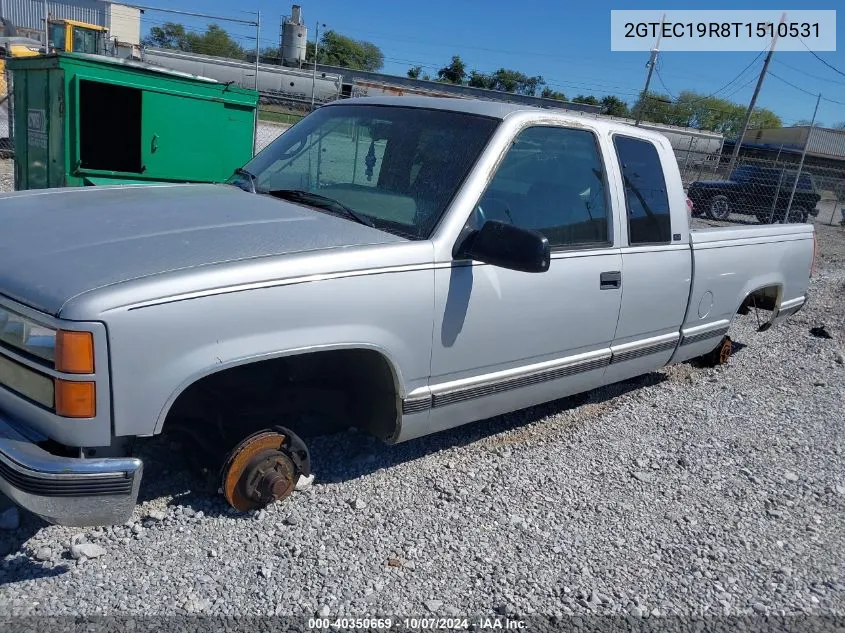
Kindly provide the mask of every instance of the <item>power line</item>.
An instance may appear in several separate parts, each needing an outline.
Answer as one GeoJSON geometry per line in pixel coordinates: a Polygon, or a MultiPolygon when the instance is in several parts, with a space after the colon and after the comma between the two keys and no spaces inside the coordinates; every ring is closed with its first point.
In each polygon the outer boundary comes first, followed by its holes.
{"type": "Polygon", "coordinates": [[[657,75],[658,79],[660,83],[664,89],[675,102],[677,102],[678,98],[674,96],[674,94],[669,90],[664,81],[660,73],[659,66],[655,64],[655,71],[657,75]]]}
{"type": "Polygon", "coordinates": [[[775,62],[802,74],[810,78],[822,81],[826,81],[832,83],[840,85],[845,85],[845,82],[823,77],[809,73],[803,70],[789,64],[778,59],[774,59],[775,62]]]}
{"type": "MultiPolygon", "coordinates": [[[[660,68],[662,64],[662,58],[656,68],[660,83],[672,99],[677,103],[689,106],[695,105],[713,97],[727,88],[742,77],[760,58],[766,52],[766,48],[758,53],[756,57],[733,78],[721,87],[708,95],[693,100],[685,101],[680,101],[678,97],[675,97],[666,85],[660,73],[660,68]]],[[[746,87],[756,79],[756,76],[752,78],[725,97],[726,98],[732,96],[746,87]]]]}
{"type": "Polygon", "coordinates": [[[807,50],[817,59],[825,65],[840,75],[845,76],[845,72],[842,71],[835,67],[819,56],[816,52],[812,50],[804,43],[803,39],[799,38],[799,39],[807,50]]]}
{"type": "Polygon", "coordinates": [[[729,99],[753,83],[758,77],[753,76],[746,81],[746,82],[729,93],[725,94],[724,97],[725,99],[729,99]]]}
{"type": "MultiPolygon", "coordinates": [[[[795,89],[812,96],[818,96],[818,94],[805,89],[790,82],[775,74],[768,70],[768,74],[774,77],[780,81],[790,86],[795,89]]],[[[825,97],[821,97],[821,100],[832,103],[845,106],[845,102],[843,102],[831,99],[825,97]]]]}

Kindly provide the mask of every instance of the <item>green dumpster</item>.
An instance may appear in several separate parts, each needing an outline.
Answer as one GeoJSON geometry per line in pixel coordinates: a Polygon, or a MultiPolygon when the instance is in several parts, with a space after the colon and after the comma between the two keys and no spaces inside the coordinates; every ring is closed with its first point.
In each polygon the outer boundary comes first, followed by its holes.
{"type": "Polygon", "coordinates": [[[15,158],[15,187],[19,190],[55,187],[160,182],[218,182],[227,179],[235,169],[249,161],[253,154],[254,121],[259,93],[211,80],[171,71],[128,60],[86,54],[60,53],[52,55],[8,60],[7,65],[12,74],[15,158]]]}

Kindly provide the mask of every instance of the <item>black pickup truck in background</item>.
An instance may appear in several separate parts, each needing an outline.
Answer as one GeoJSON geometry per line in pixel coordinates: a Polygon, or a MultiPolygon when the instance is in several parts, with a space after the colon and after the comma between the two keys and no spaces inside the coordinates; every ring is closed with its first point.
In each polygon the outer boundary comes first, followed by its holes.
{"type": "Polygon", "coordinates": [[[787,215],[787,208],[797,172],[789,169],[742,165],[733,170],[728,180],[696,181],[689,186],[687,196],[694,204],[693,215],[706,214],[710,219],[725,220],[733,213],[755,216],[760,223],[779,222],[807,222],[809,217],[818,215],[817,205],[821,198],[811,173],[801,173],[791,206],[787,215]]]}

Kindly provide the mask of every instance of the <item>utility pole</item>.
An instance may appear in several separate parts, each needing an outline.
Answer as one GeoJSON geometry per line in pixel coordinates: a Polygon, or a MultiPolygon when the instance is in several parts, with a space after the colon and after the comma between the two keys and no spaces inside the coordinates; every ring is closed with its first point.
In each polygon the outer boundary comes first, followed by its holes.
{"type": "Polygon", "coordinates": [[[649,68],[641,101],[641,107],[638,108],[635,122],[635,126],[639,126],[642,116],[643,107],[648,96],[648,90],[659,51],[659,47],[662,34],[662,26],[665,20],[665,14],[663,14],[661,21],[661,30],[659,34],[655,45],[651,50],[650,60],[647,64],[649,68]]]}
{"type": "Polygon", "coordinates": [[[789,215],[799,179],[805,159],[807,148],[814,126],[821,97],[821,92],[818,96],[813,115],[804,145],[795,179],[786,210],[784,216],[784,223],[788,222],[789,215]]]}
{"type": "Polygon", "coordinates": [[[44,34],[45,38],[44,41],[45,50],[45,54],[49,54],[49,26],[48,21],[49,17],[48,0],[44,0],[44,34]]]}
{"type": "Polygon", "coordinates": [[[257,12],[256,29],[256,49],[255,72],[255,90],[258,91],[259,89],[259,71],[260,49],[260,37],[261,19],[261,15],[260,11],[257,12]]]}
{"type": "Polygon", "coordinates": [[[320,25],[318,20],[316,25],[315,32],[315,47],[313,68],[312,75],[312,84],[311,105],[311,109],[314,110],[315,96],[316,72],[317,64],[317,60],[319,45],[319,29],[320,25]]]}
{"type": "MultiPolygon", "coordinates": [[[[255,75],[254,88],[257,93],[259,90],[259,72],[260,50],[260,35],[261,15],[259,10],[256,15],[256,48],[255,71],[255,75]]],[[[253,152],[253,156],[256,154],[260,103],[260,93],[254,114],[253,152]]]]}
{"type": "MultiPolygon", "coordinates": [[[[766,57],[753,94],[750,101],[739,137],[736,139],[728,170],[728,178],[732,172],[736,163],[742,142],[747,131],[754,108],[771,60],[778,38],[778,33],[779,29],[775,29],[772,43],[766,57]]],[[[786,13],[784,12],[781,18],[781,25],[785,22],[786,13]]]]}

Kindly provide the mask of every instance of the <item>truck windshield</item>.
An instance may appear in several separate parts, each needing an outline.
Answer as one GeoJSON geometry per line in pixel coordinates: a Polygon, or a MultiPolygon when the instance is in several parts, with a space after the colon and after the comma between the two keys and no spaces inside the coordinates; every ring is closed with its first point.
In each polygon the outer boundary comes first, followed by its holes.
{"type": "Polygon", "coordinates": [[[244,183],[246,189],[283,198],[370,224],[376,228],[416,239],[427,239],[498,124],[498,119],[451,111],[395,106],[348,104],[320,108],[280,136],[233,177],[231,184],[244,183]]]}

